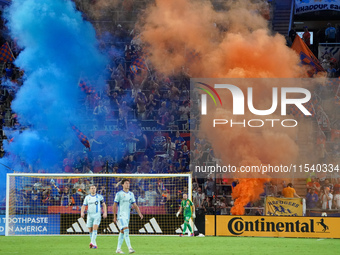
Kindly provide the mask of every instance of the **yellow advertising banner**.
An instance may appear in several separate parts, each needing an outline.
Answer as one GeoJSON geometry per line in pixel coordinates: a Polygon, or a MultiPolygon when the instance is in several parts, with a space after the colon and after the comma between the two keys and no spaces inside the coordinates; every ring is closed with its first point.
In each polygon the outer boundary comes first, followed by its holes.
{"type": "MultiPolygon", "coordinates": [[[[315,238],[340,238],[340,218],[334,217],[335,218],[327,217],[291,217],[263,216],[238,216],[216,215],[216,236],[251,236],[274,237],[292,237],[315,238]]],[[[206,215],[206,235],[215,235],[215,215],[206,215]]]]}
{"type": "Polygon", "coordinates": [[[266,197],[265,210],[265,215],[274,216],[303,216],[303,206],[302,199],[300,198],[284,198],[270,197],[266,197]]]}

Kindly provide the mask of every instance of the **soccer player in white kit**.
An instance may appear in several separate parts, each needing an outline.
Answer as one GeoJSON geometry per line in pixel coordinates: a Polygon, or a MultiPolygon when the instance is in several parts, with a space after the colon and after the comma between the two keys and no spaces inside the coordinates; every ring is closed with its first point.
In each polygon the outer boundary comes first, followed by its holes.
{"type": "Polygon", "coordinates": [[[88,228],[89,229],[91,242],[90,241],[89,247],[93,249],[97,249],[96,239],[97,235],[97,230],[101,220],[101,208],[103,208],[103,218],[107,218],[107,208],[104,199],[102,195],[96,193],[96,186],[91,184],[90,189],[90,195],[87,195],[84,200],[81,210],[81,217],[84,218],[85,214],[85,206],[88,206],[87,215],[87,224],[86,224],[88,228]]]}
{"type": "Polygon", "coordinates": [[[118,239],[118,243],[116,253],[123,254],[125,253],[121,249],[122,244],[124,239],[129,249],[129,253],[133,253],[136,252],[132,249],[129,237],[129,228],[128,228],[130,216],[131,207],[134,207],[142,220],[143,216],[138,207],[133,193],[129,191],[130,183],[128,179],[123,179],[121,182],[123,189],[116,194],[114,201],[113,209],[114,217],[114,222],[117,222],[117,218],[116,213],[117,212],[119,223],[120,231],[118,239]],[[118,206],[118,213],[117,210],[117,204],[118,206]]]}

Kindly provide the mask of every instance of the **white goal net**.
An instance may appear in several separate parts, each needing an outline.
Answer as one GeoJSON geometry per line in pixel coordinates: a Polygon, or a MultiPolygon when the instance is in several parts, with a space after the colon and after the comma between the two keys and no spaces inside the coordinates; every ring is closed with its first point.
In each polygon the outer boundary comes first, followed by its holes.
{"type": "Polygon", "coordinates": [[[191,199],[191,174],[93,174],[89,175],[81,174],[29,174],[15,173],[7,175],[6,210],[6,222],[5,231],[6,235],[62,235],[87,234],[86,218],[81,218],[80,213],[84,198],[88,194],[91,185],[96,185],[97,193],[103,196],[108,209],[108,216],[105,220],[102,216],[98,231],[99,234],[117,234],[120,226],[113,222],[113,204],[116,193],[122,189],[121,185],[115,185],[124,178],[129,179],[130,183],[130,191],[134,193],[137,204],[144,216],[142,221],[136,211],[132,210],[129,224],[130,234],[153,235],[174,235],[182,233],[183,225],[183,218],[175,215],[179,208],[183,193],[187,193],[191,199]]]}

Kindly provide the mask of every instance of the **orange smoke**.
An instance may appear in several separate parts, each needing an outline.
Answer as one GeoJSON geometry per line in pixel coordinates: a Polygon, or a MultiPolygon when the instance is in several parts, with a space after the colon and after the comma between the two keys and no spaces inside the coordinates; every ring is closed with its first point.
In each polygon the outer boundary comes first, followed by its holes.
{"type": "Polygon", "coordinates": [[[259,199],[261,194],[264,192],[264,183],[265,183],[269,181],[269,179],[262,179],[256,178],[258,179],[239,179],[239,184],[234,188],[232,193],[232,197],[235,201],[234,205],[231,210],[232,215],[243,215],[245,211],[244,206],[245,206],[251,201],[255,201],[259,199]]]}
{"type": "MultiPolygon", "coordinates": [[[[274,128],[274,132],[266,129],[262,132],[256,133],[247,128],[234,128],[216,127],[213,132],[205,133],[213,146],[216,157],[222,159],[224,165],[239,166],[259,166],[262,164],[281,165],[288,165],[296,160],[298,155],[298,147],[293,139],[295,132],[290,129],[291,134],[282,131],[281,128],[274,128]]],[[[234,215],[244,215],[244,206],[250,202],[254,202],[258,200],[260,195],[264,191],[263,187],[264,183],[270,180],[270,177],[280,178],[287,177],[287,173],[268,173],[263,175],[260,173],[238,173],[234,175],[238,177],[239,183],[233,191],[232,196],[234,200],[234,206],[230,212],[234,215]],[[263,178],[257,178],[261,175],[263,178]]],[[[201,130],[212,130],[208,125],[212,121],[202,121],[201,130]]],[[[230,174],[225,177],[231,177],[230,174]]]]}
{"type": "Polygon", "coordinates": [[[256,13],[258,6],[247,1],[239,1],[229,6],[229,12],[216,12],[208,2],[181,0],[164,1],[159,0],[148,8],[139,25],[141,31],[142,39],[150,54],[149,59],[158,71],[167,74],[180,71],[183,66],[188,67],[192,77],[278,77],[299,77],[302,73],[298,56],[285,45],[285,38],[279,34],[272,36],[269,30],[267,21],[260,15],[256,13]],[[195,59],[190,58],[193,51],[198,52],[199,56],[195,59]]]}
{"type": "MultiPolygon", "coordinates": [[[[140,20],[137,27],[141,32],[141,38],[148,53],[148,59],[151,67],[155,67],[157,71],[166,75],[180,73],[183,69],[193,77],[226,78],[290,78],[305,77],[305,69],[299,65],[300,61],[298,55],[292,50],[286,46],[285,38],[280,34],[273,35],[268,28],[268,22],[260,14],[263,10],[263,5],[254,3],[248,0],[235,1],[225,6],[226,11],[215,11],[210,2],[206,1],[172,0],[156,0],[154,4],[149,6],[140,20]]],[[[211,119],[221,117],[225,119],[232,118],[233,114],[225,110],[218,110],[202,119],[200,133],[210,141],[218,158],[234,166],[287,163],[295,160],[298,154],[298,147],[295,143],[295,130],[289,129],[288,132],[281,127],[257,129],[243,128],[230,128],[220,127],[211,132],[211,119]]],[[[251,201],[256,201],[263,190],[263,185],[268,179],[251,178],[248,174],[247,179],[240,179],[240,183],[234,190],[232,195],[236,202],[231,212],[235,215],[244,214],[244,205],[251,201]]],[[[265,100],[275,85],[262,85],[254,93],[254,99],[256,106],[270,106],[270,102],[265,100]]],[[[229,99],[221,101],[231,105],[230,95],[220,95],[229,99]]],[[[243,92],[246,86],[242,88],[243,92]]]]}
{"type": "MultiPolygon", "coordinates": [[[[269,164],[273,165],[280,164],[287,165],[295,161],[298,154],[298,147],[293,139],[294,131],[291,136],[283,131],[280,131],[281,127],[276,129],[274,127],[274,131],[265,131],[256,133],[249,128],[238,127],[226,128],[227,125],[220,125],[221,127],[214,128],[214,133],[210,133],[208,136],[209,140],[213,146],[216,157],[221,158],[223,162],[227,162],[229,164],[237,166],[241,165],[245,166],[250,165],[254,165],[269,164]]],[[[202,130],[211,130],[210,124],[213,122],[207,121],[201,125],[202,130]]],[[[279,177],[276,172],[274,176],[279,177]]],[[[249,176],[242,176],[244,177],[250,177],[249,176]]]]}

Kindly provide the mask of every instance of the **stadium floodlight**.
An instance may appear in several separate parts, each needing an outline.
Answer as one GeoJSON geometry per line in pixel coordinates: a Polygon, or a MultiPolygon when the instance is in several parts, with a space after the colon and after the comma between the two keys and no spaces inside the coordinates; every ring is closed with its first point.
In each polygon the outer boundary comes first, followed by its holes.
{"type": "Polygon", "coordinates": [[[129,228],[131,234],[146,235],[176,235],[182,233],[183,221],[181,217],[177,218],[176,213],[179,208],[183,193],[187,193],[189,198],[192,199],[192,179],[191,174],[67,174],[41,174],[19,173],[11,173],[7,175],[6,202],[6,219],[5,236],[20,235],[64,235],[87,234],[86,218],[81,218],[81,208],[84,198],[88,194],[90,186],[94,184],[97,188],[97,193],[103,196],[108,209],[108,216],[105,220],[102,216],[97,234],[119,234],[119,223],[113,221],[113,204],[116,193],[121,190],[120,180],[127,178],[130,182],[130,191],[134,193],[137,204],[144,216],[142,221],[134,209],[131,213],[129,228]]]}

